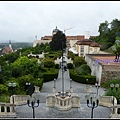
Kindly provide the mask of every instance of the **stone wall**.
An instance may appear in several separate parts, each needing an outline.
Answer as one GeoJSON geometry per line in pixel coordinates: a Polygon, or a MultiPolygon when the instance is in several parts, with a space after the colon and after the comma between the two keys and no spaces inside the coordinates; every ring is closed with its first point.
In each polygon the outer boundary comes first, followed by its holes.
{"type": "Polygon", "coordinates": [[[112,55],[108,54],[95,54],[97,55],[93,54],[86,54],[85,59],[87,63],[88,66],[89,64],[89,68],[90,67],[92,71],[91,70],[91,75],[96,76],[96,80],[101,84],[102,82],[106,82],[112,79],[120,79],[120,63],[115,63],[110,65],[109,63],[104,65],[98,62],[97,65],[94,58],[94,56],[108,56],[108,57],[112,55]]]}
{"type": "Polygon", "coordinates": [[[112,79],[120,79],[120,65],[104,65],[102,68],[101,82],[106,82],[112,79]]]}

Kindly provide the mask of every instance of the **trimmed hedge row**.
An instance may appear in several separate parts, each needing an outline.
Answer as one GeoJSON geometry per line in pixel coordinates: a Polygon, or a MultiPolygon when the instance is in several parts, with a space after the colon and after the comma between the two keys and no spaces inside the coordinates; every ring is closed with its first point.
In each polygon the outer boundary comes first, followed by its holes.
{"type": "Polygon", "coordinates": [[[70,78],[74,81],[79,83],[88,84],[95,85],[96,81],[96,76],[86,75],[81,75],[73,74],[75,73],[71,71],[73,70],[69,70],[70,74],[70,78]],[[87,78],[88,80],[89,81],[86,80],[87,78]]]}
{"type": "Polygon", "coordinates": [[[44,81],[44,82],[48,82],[54,80],[55,77],[57,80],[58,74],[59,73],[44,73],[43,77],[44,81]]]}

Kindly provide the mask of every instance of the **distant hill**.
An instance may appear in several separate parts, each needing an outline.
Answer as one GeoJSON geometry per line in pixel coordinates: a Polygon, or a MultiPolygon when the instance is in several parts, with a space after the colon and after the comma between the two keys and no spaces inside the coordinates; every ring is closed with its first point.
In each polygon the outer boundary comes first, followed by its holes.
{"type": "MultiPolygon", "coordinates": [[[[33,43],[27,42],[15,42],[17,43],[13,43],[11,44],[13,49],[19,48],[23,48],[32,47],[33,45],[33,43]]],[[[9,45],[9,43],[0,43],[0,48],[4,48],[4,47],[9,45]]]]}

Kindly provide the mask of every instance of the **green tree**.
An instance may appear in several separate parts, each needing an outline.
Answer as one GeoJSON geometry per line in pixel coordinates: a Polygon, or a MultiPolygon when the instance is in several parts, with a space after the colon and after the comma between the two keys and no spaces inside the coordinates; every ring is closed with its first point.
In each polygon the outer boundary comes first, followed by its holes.
{"type": "Polygon", "coordinates": [[[110,24],[111,24],[111,30],[113,30],[117,29],[120,25],[120,21],[116,18],[115,19],[114,18],[110,24]]]}
{"type": "Polygon", "coordinates": [[[90,67],[86,64],[82,64],[80,67],[76,68],[76,73],[80,75],[91,75],[91,71],[90,67]]]}
{"type": "Polygon", "coordinates": [[[68,52],[68,58],[71,58],[73,60],[75,58],[75,54],[73,52],[69,51],[68,52]]]}
{"type": "Polygon", "coordinates": [[[78,67],[82,65],[82,64],[86,64],[86,62],[84,58],[83,57],[75,56],[75,57],[73,61],[73,65],[74,63],[75,67],[78,67]]]}
{"type": "Polygon", "coordinates": [[[66,48],[66,38],[65,34],[61,31],[60,30],[55,34],[54,34],[51,42],[49,43],[50,45],[51,50],[61,50],[65,48],[66,48]]]}
{"type": "Polygon", "coordinates": [[[120,37],[117,37],[115,43],[112,47],[113,53],[117,56],[115,58],[115,62],[118,62],[119,61],[120,49],[120,37]]]}
{"type": "Polygon", "coordinates": [[[23,70],[21,66],[14,66],[11,68],[12,74],[12,76],[16,78],[23,75],[23,70]]]}
{"type": "Polygon", "coordinates": [[[107,20],[105,22],[101,23],[100,24],[98,32],[100,32],[100,35],[108,33],[110,29],[108,28],[109,24],[107,20]]]}
{"type": "Polygon", "coordinates": [[[8,89],[8,87],[6,85],[2,84],[0,84],[0,94],[7,93],[8,89]]]}
{"type": "Polygon", "coordinates": [[[34,75],[32,76],[37,76],[38,72],[38,66],[37,59],[36,58],[30,59],[26,56],[21,56],[21,57],[17,59],[14,63],[11,64],[11,68],[16,68],[16,66],[21,68],[22,69],[24,73],[22,73],[23,75],[27,74],[25,75],[30,74],[34,75]]]}
{"type": "Polygon", "coordinates": [[[27,82],[34,83],[34,77],[30,74],[22,76],[17,79],[18,80],[20,89],[23,91],[25,90],[26,84],[27,82]]]}
{"type": "Polygon", "coordinates": [[[55,66],[54,60],[50,58],[45,58],[47,59],[44,59],[43,63],[44,61],[44,67],[50,68],[54,68],[55,66]]]}

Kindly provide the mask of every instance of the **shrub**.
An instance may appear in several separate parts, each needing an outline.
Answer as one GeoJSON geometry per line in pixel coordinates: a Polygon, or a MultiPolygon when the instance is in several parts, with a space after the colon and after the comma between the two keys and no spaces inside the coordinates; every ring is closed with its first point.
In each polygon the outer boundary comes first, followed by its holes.
{"type": "Polygon", "coordinates": [[[44,67],[50,68],[54,68],[55,64],[53,59],[49,58],[49,60],[47,57],[45,60],[44,58],[43,64],[44,62],[44,67]]]}
{"type": "Polygon", "coordinates": [[[68,69],[73,69],[73,64],[72,63],[68,63],[67,65],[68,69]]]}
{"type": "Polygon", "coordinates": [[[58,69],[59,69],[59,64],[55,64],[55,68],[58,69]]]}
{"type": "Polygon", "coordinates": [[[46,82],[54,80],[54,78],[57,78],[58,77],[58,73],[45,73],[43,77],[45,83],[46,82]]]}
{"type": "Polygon", "coordinates": [[[76,68],[76,73],[80,75],[91,75],[91,71],[90,67],[86,64],[82,64],[80,67],[76,68]]]}
{"type": "Polygon", "coordinates": [[[69,70],[70,72],[70,78],[74,81],[79,82],[77,83],[90,84],[95,85],[96,81],[96,76],[86,75],[79,75],[75,72],[73,71],[75,70],[69,70]],[[88,80],[89,81],[86,80],[87,78],[88,80]]]}
{"type": "Polygon", "coordinates": [[[86,62],[84,58],[82,57],[76,56],[73,61],[73,62],[76,68],[77,67],[78,67],[82,65],[82,64],[86,64],[86,62]]]}

